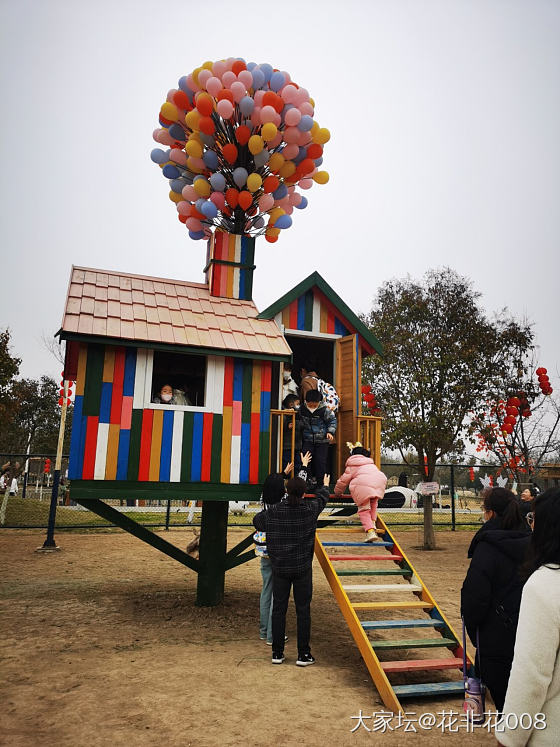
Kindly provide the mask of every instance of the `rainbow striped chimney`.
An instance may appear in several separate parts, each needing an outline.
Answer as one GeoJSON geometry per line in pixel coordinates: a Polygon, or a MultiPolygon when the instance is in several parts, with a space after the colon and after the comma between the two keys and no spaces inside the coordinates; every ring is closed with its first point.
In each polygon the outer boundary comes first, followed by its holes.
{"type": "Polygon", "coordinates": [[[215,231],[208,242],[206,266],[204,270],[210,293],[213,296],[244,300],[252,300],[253,273],[255,268],[254,257],[255,237],[232,234],[222,231],[215,231]]]}

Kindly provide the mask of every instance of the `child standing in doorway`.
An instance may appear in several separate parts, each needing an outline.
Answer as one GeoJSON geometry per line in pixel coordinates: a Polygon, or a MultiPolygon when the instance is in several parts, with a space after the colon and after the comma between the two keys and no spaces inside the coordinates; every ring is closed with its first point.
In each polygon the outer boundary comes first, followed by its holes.
{"type": "Polygon", "coordinates": [[[348,484],[351,496],[358,508],[358,515],[366,534],[366,542],[375,542],[378,538],[375,529],[378,502],[383,496],[386,488],[387,478],[377,467],[372,460],[370,451],[362,447],[360,442],[353,444],[348,442],[347,445],[350,450],[351,454],[346,463],[345,471],[337,481],[334,491],[335,495],[342,495],[348,484]]]}

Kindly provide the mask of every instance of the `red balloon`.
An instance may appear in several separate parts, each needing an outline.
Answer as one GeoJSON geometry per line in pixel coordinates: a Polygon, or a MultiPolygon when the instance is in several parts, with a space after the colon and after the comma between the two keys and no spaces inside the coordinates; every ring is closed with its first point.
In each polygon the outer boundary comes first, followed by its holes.
{"type": "Polygon", "coordinates": [[[218,102],[224,99],[228,99],[232,104],[236,103],[234,101],[233,93],[228,89],[222,89],[222,90],[218,92],[217,98],[218,102]]]}
{"type": "Polygon", "coordinates": [[[263,183],[264,193],[272,193],[277,189],[279,185],[279,181],[277,177],[273,175],[270,175],[264,179],[263,183]]]}
{"type": "Polygon", "coordinates": [[[243,210],[247,210],[252,204],[253,198],[250,192],[244,190],[239,193],[238,202],[240,206],[243,210]]]}
{"type": "Polygon", "coordinates": [[[230,164],[234,164],[237,158],[238,154],[238,148],[233,144],[229,143],[224,146],[222,150],[223,154],[226,159],[230,164]]]}
{"type": "Polygon", "coordinates": [[[199,130],[205,134],[209,135],[213,135],[215,131],[215,125],[211,117],[207,116],[202,116],[199,121],[199,130]]]}
{"type": "Polygon", "coordinates": [[[237,207],[239,200],[239,193],[237,189],[233,188],[228,188],[225,193],[225,197],[228,204],[233,208],[237,207]]]}
{"type": "Polygon", "coordinates": [[[240,72],[246,69],[246,63],[241,60],[236,60],[232,65],[231,69],[233,73],[237,76],[238,76],[240,72]]]}
{"type": "Polygon", "coordinates": [[[307,157],[313,159],[317,159],[321,157],[323,153],[323,149],[321,145],[313,143],[307,147],[307,157]]]}
{"type": "Polygon", "coordinates": [[[184,91],[178,90],[172,95],[173,102],[177,107],[186,111],[189,111],[193,108],[187,95],[184,91]]]}
{"type": "Polygon", "coordinates": [[[203,116],[208,117],[212,114],[213,110],[213,104],[211,99],[207,96],[201,96],[199,95],[196,102],[196,107],[199,113],[203,116]]]}
{"type": "Polygon", "coordinates": [[[183,224],[186,223],[187,217],[189,216],[178,214],[178,218],[183,224]]]}
{"type": "Polygon", "coordinates": [[[306,158],[298,164],[297,170],[303,175],[311,173],[315,168],[315,164],[311,158],[306,158]]]}
{"type": "Polygon", "coordinates": [[[245,125],[241,125],[235,130],[236,139],[240,145],[246,145],[251,135],[251,130],[245,125]]]}
{"type": "Polygon", "coordinates": [[[265,235],[265,239],[270,243],[274,243],[279,239],[277,238],[279,237],[266,234],[265,235]]]}

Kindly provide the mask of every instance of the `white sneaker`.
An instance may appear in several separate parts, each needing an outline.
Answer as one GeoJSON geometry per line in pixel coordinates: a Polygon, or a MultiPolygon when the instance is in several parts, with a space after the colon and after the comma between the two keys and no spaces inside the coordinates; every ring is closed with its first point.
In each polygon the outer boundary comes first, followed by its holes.
{"type": "Polygon", "coordinates": [[[370,543],[375,542],[379,540],[379,538],[374,529],[370,529],[372,530],[368,530],[365,542],[370,543]]]}

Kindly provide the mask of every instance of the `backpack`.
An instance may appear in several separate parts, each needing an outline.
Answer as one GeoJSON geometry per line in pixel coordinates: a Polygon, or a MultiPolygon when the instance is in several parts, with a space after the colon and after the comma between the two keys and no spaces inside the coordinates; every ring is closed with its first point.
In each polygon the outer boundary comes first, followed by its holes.
{"type": "Polygon", "coordinates": [[[336,390],[333,385],[322,379],[318,378],[317,381],[317,388],[321,395],[326,406],[335,414],[338,410],[340,402],[340,398],[336,390]]]}

